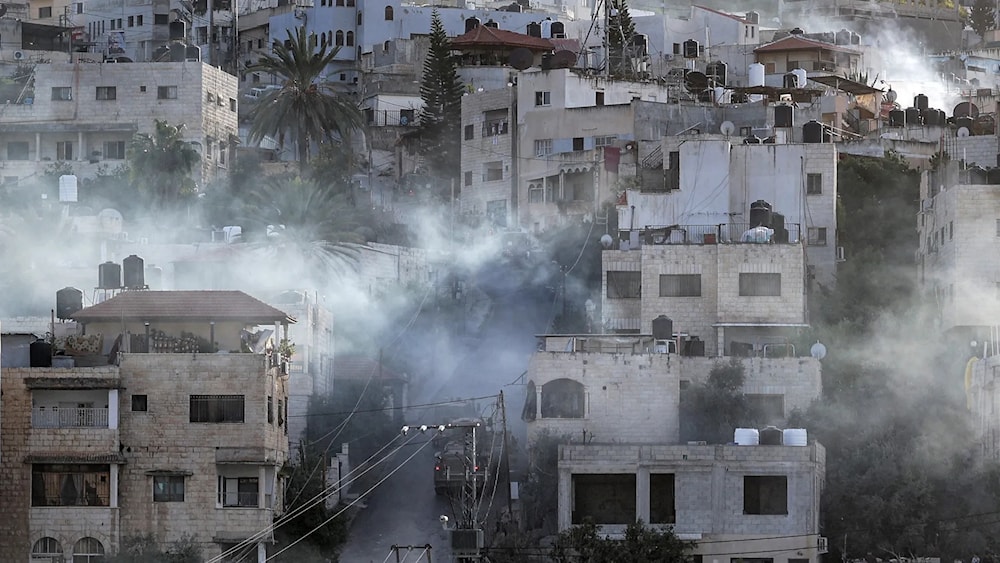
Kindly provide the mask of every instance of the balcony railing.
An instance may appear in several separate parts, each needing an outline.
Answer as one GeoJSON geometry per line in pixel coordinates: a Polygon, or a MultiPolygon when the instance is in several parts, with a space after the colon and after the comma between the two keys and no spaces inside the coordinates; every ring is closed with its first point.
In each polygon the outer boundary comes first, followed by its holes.
{"type": "Polygon", "coordinates": [[[367,125],[379,127],[386,126],[416,126],[416,112],[413,110],[398,110],[396,111],[383,110],[379,111],[365,111],[367,125]]]}
{"type": "Polygon", "coordinates": [[[689,225],[647,226],[639,232],[644,244],[652,245],[687,244],[741,244],[800,244],[800,225],[796,223],[784,223],[783,227],[774,224],[770,227],[759,226],[751,227],[749,223],[728,223],[713,225],[689,225]]]}
{"type": "Polygon", "coordinates": [[[233,507],[256,508],[258,507],[259,492],[219,492],[219,503],[224,507],[233,507]]]}
{"type": "Polygon", "coordinates": [[[67,408],[49,409],[33,408],[32,413],[32,428],[108,428],[108,408],[67,408]]]}

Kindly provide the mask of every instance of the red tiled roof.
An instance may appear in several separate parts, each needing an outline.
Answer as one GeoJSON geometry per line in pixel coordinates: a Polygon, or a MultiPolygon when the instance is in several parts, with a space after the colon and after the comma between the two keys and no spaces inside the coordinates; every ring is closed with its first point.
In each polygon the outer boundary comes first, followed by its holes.
{"type": "Polygon", "coordinates": [[[754,50],[755,53],[764,52],[777,52],[803,50],[814,50],[821,49],[846,53],[861,54],[854,50],[845,48],[842,46],[792,35],[761,46],[754,50]]]}
{"type": "Polygon", "coordinates": [[[334,379],[347,379],[367,381],[371,376],[385,380],[405,380],[405,376],[402,376],[380,364],[377,360],[360,354],[334,354],[333,375],[334,379]]]}
{"type": "Polygon", "coordinates": [[[262,324],[294,322],[287,314],[241,291],[221,291],[198,290],[194,291],[125,291],[99,304],[82,309],[71,316],[79,322],[89,322],[125,319],[147,321],[170,320],[243,321],[249,324],[262,324]]]}
{"type": "Polygon", "coordinates": [[[451,40],[451,46],[456,49],[483,47],[500,47],[517,48],[522,47],[534,51],[551,51],[554,47],[550,40],[483,25],[479,25],[474,29],[451,40]]]}

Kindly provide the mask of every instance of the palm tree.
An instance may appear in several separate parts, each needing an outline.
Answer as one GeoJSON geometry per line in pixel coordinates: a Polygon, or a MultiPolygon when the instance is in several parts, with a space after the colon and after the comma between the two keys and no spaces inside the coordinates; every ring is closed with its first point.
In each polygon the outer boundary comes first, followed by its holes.
{"type": "Polygon", "coordinates": [[[336,46],[329,50],[325,43],[317,48],[315,36],[309,38],[304,27],[300,26],[294,32],[288,31],[288,39],[285,43],[275,42],[272,54],[266,55],[247,69],[273,74],[281,80],[282,87],[263,98],[250,114],[252,121],[248,139],[253,143],[269,135],[283,140],[286,134],[296,141],[301,175],[304,174],[309,156],[310,142],[320,142],[336,133],[344,140],[353,130],[361,127],[361,115],[356,105],[336,94],[331,84],[321,80],[321,74],[334,60],[340,48],[336,46]]]}
{"type": "Polygon", "coordinates": [[[199,154],[183,136],[184,125],[171,125],[167,121],[155,120],[155,130],[153,134],[137,134],[129,146],[127,154],[131,181],[150,197],[154,205],[162,209],[177,203],[181,196],[193,193],[195,185],[189,173],[200,160],[199,154]]]}
{"type": "Polygon", "coordinates": [[[265,236],[260,241],[261,246],[287,259],[289,267],[297,263],[309,270],[330,271],[338,272],[355,265],[358,251],[355,245],[364,243],[364,238],[359,234],[355,211],[346,200],[347,194],[338,194],[313,181],[300,178],[272,177],[247,195],[243,222],[265,236]]]}

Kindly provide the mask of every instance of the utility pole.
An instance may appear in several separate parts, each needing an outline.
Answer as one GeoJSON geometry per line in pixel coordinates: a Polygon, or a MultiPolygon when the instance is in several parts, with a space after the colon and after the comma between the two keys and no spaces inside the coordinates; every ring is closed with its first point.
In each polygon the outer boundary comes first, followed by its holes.
{"type": "Polygon", "coordinates": [[[509,450],[510,448],[505,405],[504,394],[501,389],[499,396],[499,401],[503,431],[503,453],[501,462],[504,467],[507,507],[507,513],[513,520],[512,503],[509,450]]]}

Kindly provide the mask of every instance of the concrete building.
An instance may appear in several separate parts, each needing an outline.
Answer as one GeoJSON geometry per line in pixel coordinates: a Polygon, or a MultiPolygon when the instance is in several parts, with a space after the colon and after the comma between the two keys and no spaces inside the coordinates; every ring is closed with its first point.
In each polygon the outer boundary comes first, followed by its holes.
{"type": "Polygon", "coordinates": [[[293,322],[284,313],[239,292],[156,292],[132,291],[74,313],[81,332],[50,344],[59,355],[32,354],[31,366],[3,370],[2,423],[4,430],[0,486],[7,516],[0,523],[0,557],[5,561],[52,561],[112,555],[120,549],[125,538],[151,533],[162,547],[188,536],[209,558],[246,539],[249,552],[265,553],[265,544],[274,540],[267,528],[283,507],[281,468],[287,458],[287,370],[267,335],[251,331],[262,325],[276,327],[293,322]]]}
{"type": "Polygon", "coordinates": [[[201,154],[201,166],[194,169],[195,181],[202,183],[225,174],[238,130],[236,77],[201,62],[173,62],[169,63],[74,63],[48,63],[35,65],[32,92],[18,103],[6,106],[0,116],[0,171],[5,183],[43,173],[47,167],[56,162],[69,164],[75,174],[81,177],[93,176],[101,166],[113,166],[125,159],[127,146],[136,134],[154,134],[156,120],[164,120],[171,124],[184,124],[184,136],[201,154]]]}

